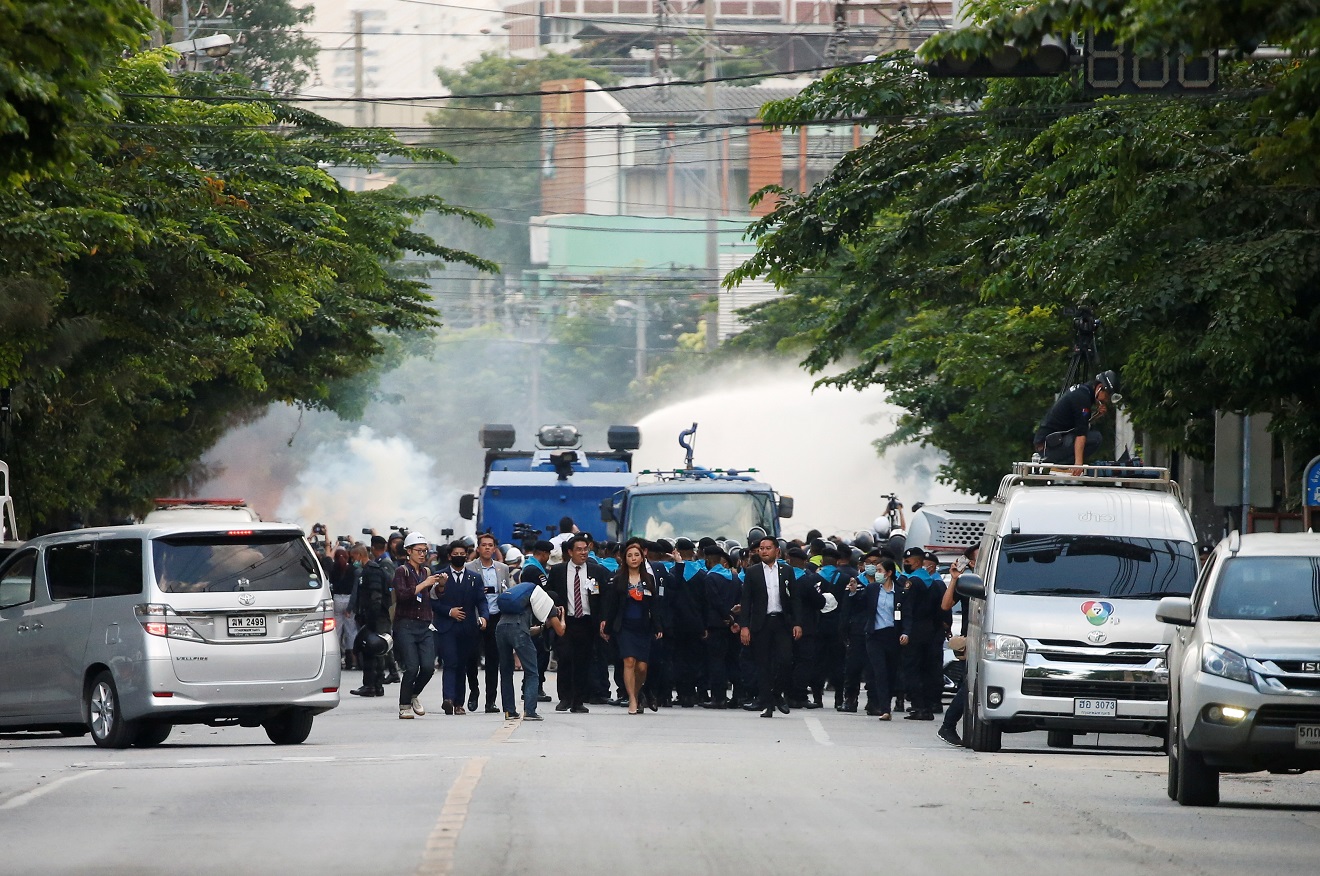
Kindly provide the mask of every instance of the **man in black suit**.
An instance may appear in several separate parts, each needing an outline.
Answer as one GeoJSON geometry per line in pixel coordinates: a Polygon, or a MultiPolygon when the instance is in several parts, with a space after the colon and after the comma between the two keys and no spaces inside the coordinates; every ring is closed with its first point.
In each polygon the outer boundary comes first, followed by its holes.
{"type": "Polygon", "coordinates": [[[551,568],[548,572],[547,591],[557,606],[564,608],[565,633],[557,642],[559,700],[555,711],[589,712],[585,702],[590,696],[589,676],[594,644],[598,636],[601,617],[600,594],[604,582],[598,564],[588,567],[589,543],[585,536],[575,535],[565,542],[568,560],[551,568]]]}
{"type": "Polygon", "coordinates": [[[779,548],[776,540],[768,535],[761,538],[755,547],[761,561],[745,570],[741,604],[741,640],[743,645],[751,647],[757,668],[758,686],[762,717],[771,718],[776,708],[784,714],[790,713],[783,696],[790,685],[793,641],[801,638],[802,630],[794,621],[795,607],[790,585],[794,578],[791,568],[778,562],[779,548]]]}

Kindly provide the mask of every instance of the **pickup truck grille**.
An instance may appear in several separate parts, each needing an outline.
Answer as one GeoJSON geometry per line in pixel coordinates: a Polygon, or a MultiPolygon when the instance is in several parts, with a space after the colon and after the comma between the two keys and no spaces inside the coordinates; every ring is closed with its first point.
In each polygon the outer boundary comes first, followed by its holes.
{"type": "Polygon", "coordinates": [[[1313,723],[1320,724],[1320,704],[1267,704],[1258,709],[1256,719],[1257,725],[1290,726],[1306,723],[1313,723]]]}

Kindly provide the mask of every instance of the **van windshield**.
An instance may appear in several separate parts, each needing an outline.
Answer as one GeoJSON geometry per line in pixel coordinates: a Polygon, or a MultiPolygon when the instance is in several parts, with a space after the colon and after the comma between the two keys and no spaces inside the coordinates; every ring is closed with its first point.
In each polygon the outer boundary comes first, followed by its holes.
{"type": "Polygon", "coordinates": [[[1189,596],[1195,581],[1197,565],[1191,543],[1163,540],[1084,535],[1018,535],[1006,535],[1002,541],[993,584],[995,592],[1007,594],[1089,596],[1135,599],[1157,599],[1167,595],[1189,596]]]}
{"type": "Polygon", "coordinates": [[[1287,620],[1320,621],[1320,558],[1301,556],[1239,556],[1226,561],[1215,590],[1208,615],[1213,618],[1248,620],[1287,620]]]}
{"type": "Polygon", "coordinates": [[[228,536],[222,533],[196,534],[163,537],[153,540],[153,561],[155,578],[161,591],[169,593],[297,590],[306,590],[320,587],[319,566],[300,534],[277,533],[228,536]]]}

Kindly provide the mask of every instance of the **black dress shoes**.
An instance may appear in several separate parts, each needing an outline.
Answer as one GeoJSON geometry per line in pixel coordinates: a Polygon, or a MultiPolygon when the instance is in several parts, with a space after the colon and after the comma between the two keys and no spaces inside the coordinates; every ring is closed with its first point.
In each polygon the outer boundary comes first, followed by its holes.
{"type": "Polygon", "coordinates": [[[772,718],[774,713],[774,708],[767,707],[761,712],[760,717],[765,718],[772,718]]]}
{"type": "Polygon", "coordinates": [[[711,700],[711,701],[700,704],[701,707],[707,709],[712,709],[721,710],[726,708],[726,703],[722,700],[711,700]]]}
{"type": "Polygon", "coordinates": [[[782,714],[788,715],[790,712],[790,706],[786,702],[781,699],[777,704],[776,707],[782,714]]]}
{"type": "Polygon", "coordinates": [[[569,711],[576,714],[582,714],[589,713],[589,708],[585,705],[578,705],[570,708],[569,711]]]}
{"type": "Polygon", "coordinates": [[[569,711],[570,707],[569,702],[560,700],[555,707],[555,711],[560,712],[565,712],[569,711]]]}

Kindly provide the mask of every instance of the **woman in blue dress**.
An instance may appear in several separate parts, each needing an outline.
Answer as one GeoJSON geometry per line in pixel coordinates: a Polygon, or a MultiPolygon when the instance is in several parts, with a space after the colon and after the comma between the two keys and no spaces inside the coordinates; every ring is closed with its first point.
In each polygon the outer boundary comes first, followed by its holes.
{"type": "Polygon", "coordinates": [[[626,544],[622,563],[603,595],[604,619],[601,623],[601,636],[607,641],[616,636],[623,664],[624,680],[629,700],[628,714],[645,714],[639,703],[639,694],[646,680],[651,643],[663,636],[656,605],[658,591],[654,575],[645,559],[644,544],[641,539],[632,539],[626,544]]]}

